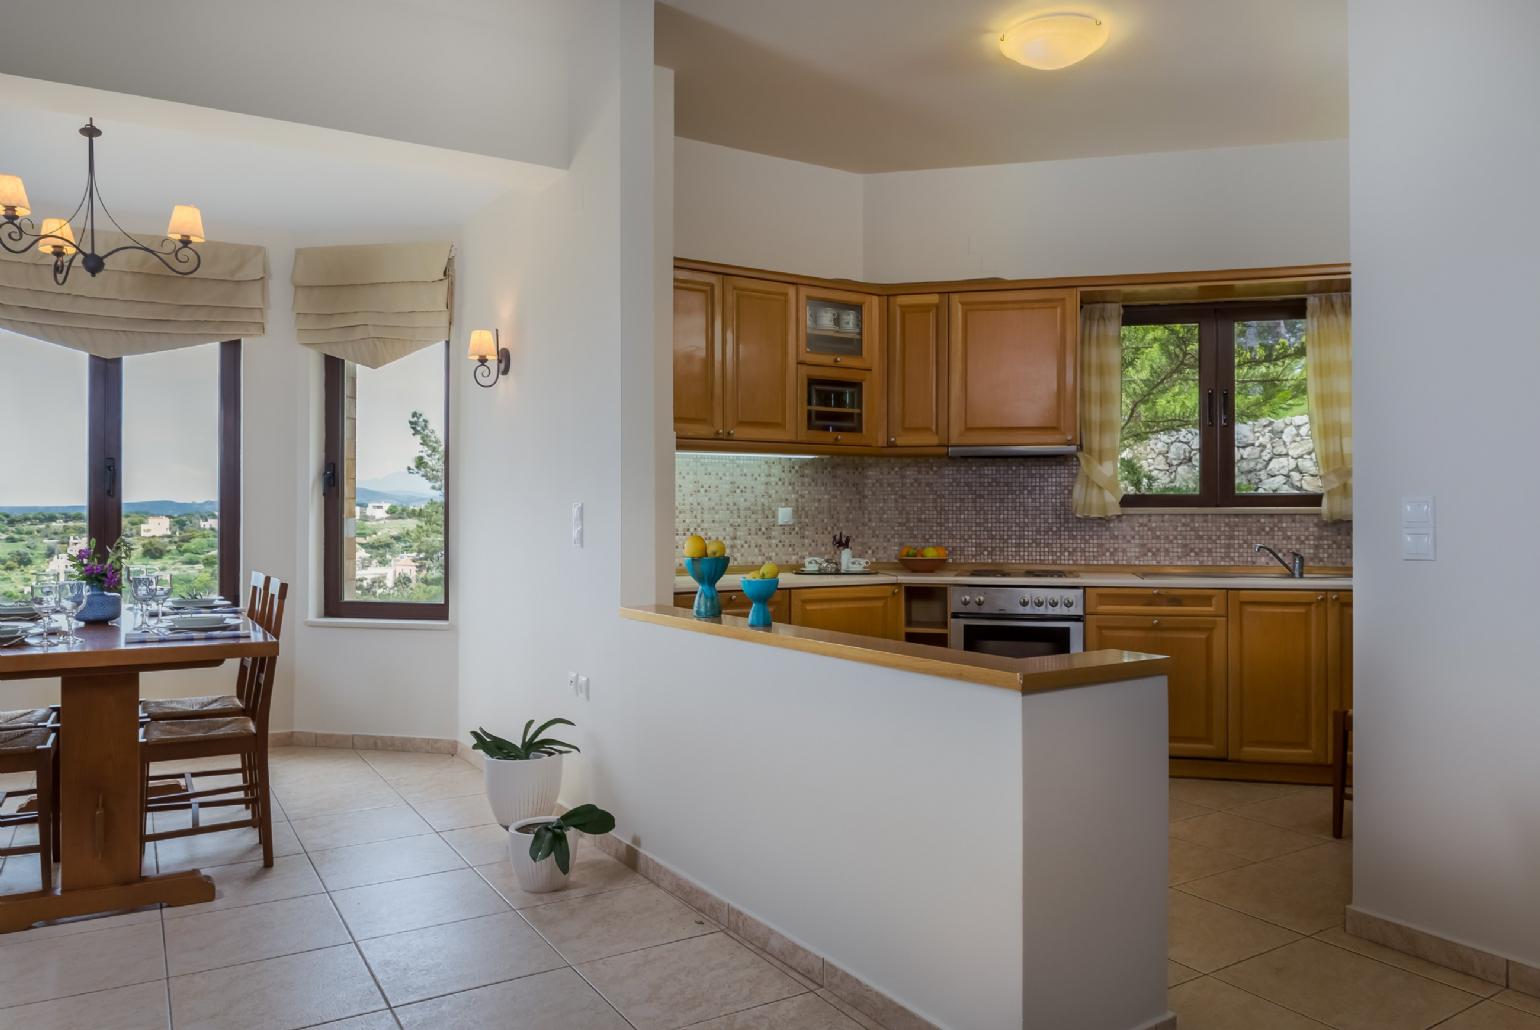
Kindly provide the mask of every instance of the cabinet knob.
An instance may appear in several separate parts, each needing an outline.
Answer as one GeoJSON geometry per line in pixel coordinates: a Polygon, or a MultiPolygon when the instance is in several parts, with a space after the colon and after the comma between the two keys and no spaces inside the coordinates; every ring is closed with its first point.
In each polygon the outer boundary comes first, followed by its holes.
{"type": "Polygon", "coordinates": [[[1158,626],[1161,624],[1160,619],[1152,619],[1151,624],[1153,626],[1158,626]]]}
{"type": "Polygon", "coordinates": [[[842,358],[839,356],[835,356],[832,361],[837,364],[842,362],[842,358]]]}
{"type": "Polygon", "coordinates": [[[895,586],[892,591],[892,595],[898,595],[900,592],[900,587],[895,586]]]}
{"type": "Polygon", "coordinates": [[[1326,599],[1324,594],[1318,594],[1316,598],[1317,602],[1318,601],[1326,599]]]}
{"type": "Polygon", "coordinates": [[[833,440],[837,443],[841,442],[842,438],[842,435],[836,434],[833,440]]]}
{"type": "Polygon", "coordinates": [[[1335,601],[1336,600],[1340,600],[1340,595],[1336,593],[1331,594],[1331,599],[1335,601]]]}
{"type": "Polygon", "coordinates": [[[715,437],[723,437],[723,430],[717,428],[714,432],[715,437]]]}
{"type": "Polygon", "coordinates": [[[1164,590],[1157,588],[1156,589],[1152,589],[1151,594],[1154,595],[1161,595],[1164,590]]]}
{"type": "Polygon", "coordinates": [[[727,432],[727,437],[733,437],[736,431],[730,428],[727,432]]]}
{"type": "Polygon", "coordinates": [[[896,437],[888,437],[888,445],[896,445],[896,437]]]}

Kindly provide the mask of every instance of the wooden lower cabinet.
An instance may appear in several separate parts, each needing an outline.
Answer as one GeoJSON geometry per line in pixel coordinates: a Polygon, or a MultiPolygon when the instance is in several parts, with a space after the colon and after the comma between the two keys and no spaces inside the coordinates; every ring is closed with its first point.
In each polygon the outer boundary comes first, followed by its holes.
{"type": "Polygon", "coordinates": [[[1229,592],[1228,759],[1239,761],[1293,764],[1324,764],[1329,761],[1330,683],[1328,656],[1329,603],[1327,594],[1309,590],[1235,590],[1229,592]]]}
{"type": "Polygon", "coordinates": [[[901,586],[881,585],[801,589],[793,591],[791,603],[791,623],[800,627],[809,627],[845,633],[892,639],[903,639],[901,586]]]}
{"type": "Polygon", "coordinates": [[[1118,649],[1170,656],[1174,663],[1168,673],[1169,753],[1172,757],[1227,758],[1228,752],[1227,696],[1226,691],[1228,642],[1225,618],[1208,616],[1153,616],[1091,615],[1086,618],[1085,649],[1118,649]]]}

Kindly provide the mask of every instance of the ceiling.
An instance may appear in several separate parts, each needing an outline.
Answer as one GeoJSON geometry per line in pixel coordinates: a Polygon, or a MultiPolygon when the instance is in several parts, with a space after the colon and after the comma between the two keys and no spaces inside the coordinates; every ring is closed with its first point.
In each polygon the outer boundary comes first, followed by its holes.
{"type": "Polygon", "coordinates": [[[863,173],[1090,157],[1346,137],[1347,129],[1347,0],[1096,0],[1014,4],[990,0],[667,0],[656,5],[656,63],[675,70],[676,133],[687,138],[863,173]],[[1111,28],[1107,46],[1081,63],[1053,73],[1014,65],[998,52],[997,34],[1029,15],[1069,10],[1103,17],[1111,28]]]}
{"type": "Polygon", "coordinates": [[[545,166],[63,84],[0,74],[0,139],[6,140],[0,171],[23,177],[36,218],[67,215],[79,200],[85,183],[86,147],[77,131],[89,115],[105,133],[96,143],[99,186],[107,205],[130,232],[160,234],[174,202],[199,205],[210,239],[240,242],[248,229],[302,234],[377,233],[382,229],[445,232],[512,190],[537,191],[560,177],[562,171],[545,166]]]}

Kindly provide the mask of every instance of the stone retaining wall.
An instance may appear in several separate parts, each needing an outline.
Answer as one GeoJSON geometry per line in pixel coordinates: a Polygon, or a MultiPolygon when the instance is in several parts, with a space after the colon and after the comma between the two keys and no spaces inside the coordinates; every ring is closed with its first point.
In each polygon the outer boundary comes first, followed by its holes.
{"type": "MultiPolygon", "coordinates": [[[[1258,493],[1319,492],[1321,487],[1308,416],[1300,416],[1238,424],[1235,428],[1237,484],[1249,485],[1258,493]]],[[[1194,428],[1164,432],[1125,450],[1120,457],[1134,459],[1149,477],[1143,488],[1148,492],[1168,492],[1177,487],[1195,489],[1198,476],[1198,430],[1194,428]]]]}

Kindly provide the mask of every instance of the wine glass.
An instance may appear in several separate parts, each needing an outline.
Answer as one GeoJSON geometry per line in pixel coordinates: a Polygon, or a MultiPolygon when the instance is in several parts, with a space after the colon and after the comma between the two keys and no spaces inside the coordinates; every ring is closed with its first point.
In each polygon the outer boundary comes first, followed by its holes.
{"type": "Polygon", "coordinates": [[[164,603],[173,593],[173,578],[171,572],[162,570],[150,570],[150,577],[152,581],[150,588],[151,597],[156,606],[155,621],[158,633],[162,634],[167,631],[163,628],[164,612],[164,603]]]}
{"type": "Polygon", "coordinates": [[[77,580],[67,580],[57,583],[57,601],[58,609],[66,617],[66,635],[64,643],[72,646],[81,643],[81,639],[75,632],[75,617],[84,605],[86,600],[85,582],[77,580]]]}
{"type": "Polygon", "coordinates": [[[154,568],[144,567],[133,567],[129,573],[129,585],[132,596],[136,603],[137,617],[136,629],[159,634],[159,630],[151,616],[149,608],[155,601],[156,576],[154,568]]]}
{"type": "Polygon", "coordinates": [[[36,577],[31,586],[30,602],[33,608],[40,618],[41,642],[45,648],[47,644],[53,616],[58,610],[58,581],[56,575],[50,574],[36,577]]]}

